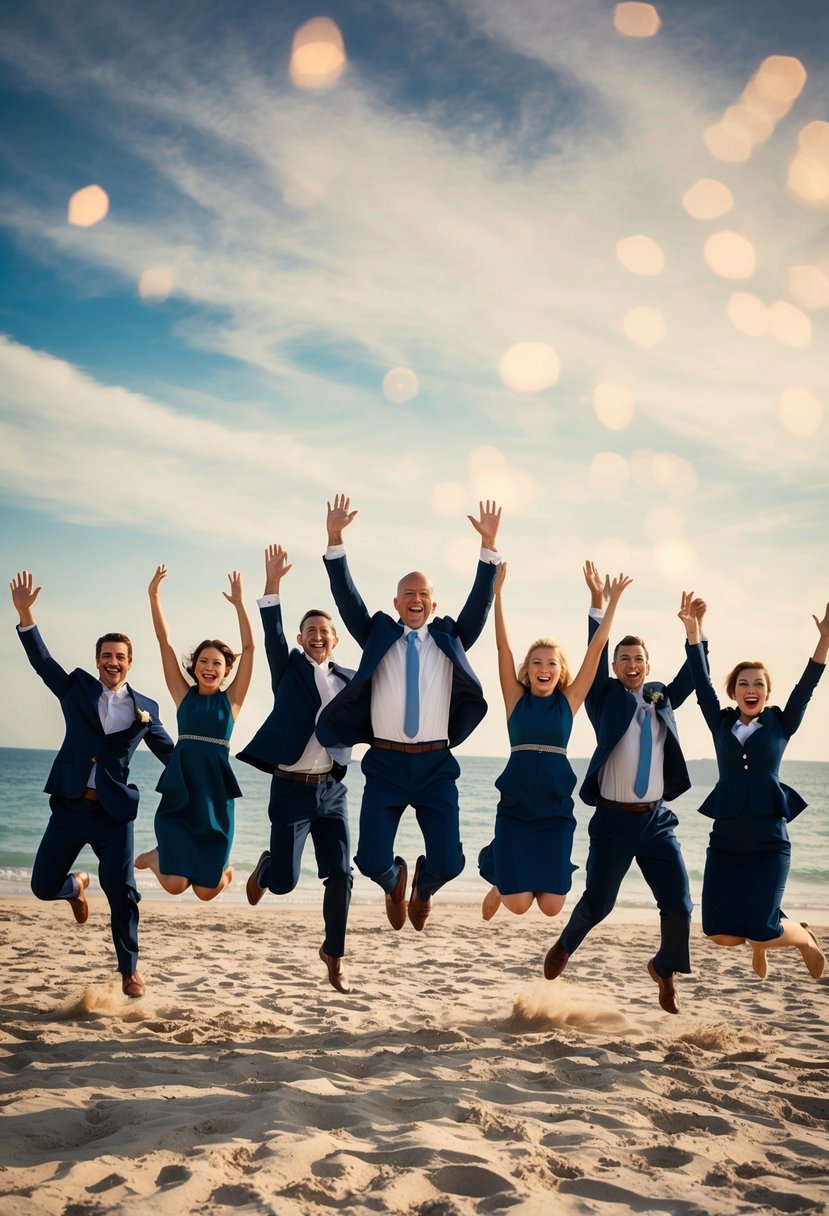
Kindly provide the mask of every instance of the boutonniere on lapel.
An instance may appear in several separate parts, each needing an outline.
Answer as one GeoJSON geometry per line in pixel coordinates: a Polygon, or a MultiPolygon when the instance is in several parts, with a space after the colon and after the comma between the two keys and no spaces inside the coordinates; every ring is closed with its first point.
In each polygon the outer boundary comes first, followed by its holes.
{"type": "Polygon", "coordinates": [[[139,709],[136,705],[136,721],[142,725],[146,726],[151,723],[151,715],[147,710],[139,709]]]}
{"type": "Polygon", "coordinates": [[[658,690],[650,690],[643,693],[643,700],[649,704],[658,705],[664,698],[664,693],[658,690]]]}

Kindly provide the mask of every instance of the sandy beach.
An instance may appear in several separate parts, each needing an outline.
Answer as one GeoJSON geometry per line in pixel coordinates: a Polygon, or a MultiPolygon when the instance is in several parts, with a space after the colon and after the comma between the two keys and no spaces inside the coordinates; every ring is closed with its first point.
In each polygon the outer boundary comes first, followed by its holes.
{"type": "Polygon", "coordinates": [[[322,937],[319,910],[266,900],[258,907],[146,901],[142,904],[142,971],[148,991],[140,1001],[123,997],[114,969],[105,902],[93,897],[88,925],[78,928],[64,905],[0,899],[2,978],[2,1147],[0,1151],[0,1213],[94,1214],[383,1212],[451,1216],[482,1212],[690,1214],[825,1211],[829,1197],[829,979],[811,981],[796,951],[771,952],[766,982],[751,974],[749,950],[717,950],[694,929],[695,975],[679,980],[680,1016],[663,1014],[645,967],[655,948],[656,925],[609,922],[594,932],[555,984],[540,979],[541,961],[561,922],[501,912],[485,926],[476,908],[439,901],[424,933],[390,930],[379,901],[352,909],[347,967],[350,995],[335,993],[316,954],[322,937]]]}

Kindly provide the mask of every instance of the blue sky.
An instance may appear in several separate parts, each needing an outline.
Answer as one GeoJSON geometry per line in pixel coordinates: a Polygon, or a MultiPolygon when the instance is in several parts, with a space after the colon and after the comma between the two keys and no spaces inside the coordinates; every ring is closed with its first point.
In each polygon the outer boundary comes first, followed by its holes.
{"type": "MultiPolygon", "coordinates": [[[[347,63],[327,88],[297,86],[289,73],[293,36],[318,10],[301,3],[65,4],[5,3],[0,29],[0,396],[6,577],[30,567],[44,587],[37,613],[49,646],[66,666],[91,664],[94,637],[112,627],[130,632],[136,647],[134,683],[170,709],[150,628],[146,587],[157,561],[171,568],[164,591],[174,638],[183,651],[206,634],[234,637],[232,609],[219,597],[228,569],[242,569],[250,602],[261,592],[263,546],[279,540],[295,563],[282,588],[289,625],[309,606],[331,606],[321,560],[326,498],[345,490],[361,512],[347,536],[353,573],[370,608],[389,607],[398,575],[415,566],[432,574],[440,612],[457,612],[470,582],[477,548],[465,514],[490,495],[505,505],[500,545],[511,563],[505,602],[516,655],[538,634],[554,634],[577,662],[585,633],[584,558],[634,575],[615,629],[646,636],[655,677],[669,678],[681,662],[680,589],[705,595],[715,681],[739,658],[765,658],[783,699],[818,636],[811,619],[829,597],[826,536],[829,385],[829,11],[824,3],[661,3],[655,37],[629,37],[614,28],[615,5],[594,0],[356,0],[323,10],[341,29],[347,63]],[[731,144],[743,95],[768,102],[765,138],[726,160],[710,151],[727,110],[731,144]],[[537,344],[559,374],[535,392],[502,379],[505,354],[519,343],[537,344]],[[109,214],[90,228],[67,223],[69,197],[94,183],[108,194],[109,214]],[[689,213],[688,190],[712,179],[730,206],[708,219],[689,213]],[[401,404],[383,394],[384,377],[395,367],[415,373],[418,394],[401,404]],[[141,299],[139,279],[161,267],[174,284],[166,299],[141,299]],[[639,308],[663,336],[649,346],[633,327],[639,308]]],[[[5,745],[53,746],[61,733],[56,708],[38,686],[9,627],[1,649],[13,691],[3,702],[0,738],[5,745]]],[[[466,752],[499,755],[507,748],[490,626],[472,654],[492,707],[466,752]]],[[[824,760],[829,694],[822,688],[788,755],[824,760]]],[[[263,655],[237,732],[243,743],[269,709],[269,688],[263,655]]],[[[705,728],[691,703],[679,723],[689,757],[712,753],[705,728]]],[[[589,725],[578,721],[572,753],[590,752],[589,725]]],[[[337,657],[357,662],[356,646],[344,636],[337,657]]]]}

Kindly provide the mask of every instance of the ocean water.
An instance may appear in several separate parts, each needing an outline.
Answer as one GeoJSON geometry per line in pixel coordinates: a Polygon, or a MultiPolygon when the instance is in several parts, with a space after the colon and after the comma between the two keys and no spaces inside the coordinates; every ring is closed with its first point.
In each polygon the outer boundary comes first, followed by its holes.
{"type": "MultiPolygon", "coordinates": [[[[45,750],[0,748],[0,895],[28,894],[33,859],[49,813],[48,798],[42,791],[54,754],[45,750]]],[[[829,909],[829,763],[791,762],[783,765],[781,778],[798,790],[810,805],[790,826],[793,849],[792,868],[787,890],[787,907],[805,911],[829,909]]],[[[459,783],[462,835],[467,862],[464,873],[446,888],[446,897],[465,902],[479,901],[487,888],[477,871],[477,851],[491,839],[497,795],[493,785],[505,762],[499,758],[460,757],[462,773],[459,783]]],[[[221,900],[244,900],[244,882],[269,840],[267,811],[270,777],[238,761],[233,765],[245,797],[236,802],[236,831],[231,858],[237,879],[221,900]]],[[[715,781],[714,761],[702,760],[689,762],[693,788],[672,806],[680,821],[678,832],[690,877],[693,897],[698,904],[710,822],[696,811],[715,781]]],[[[161,769],[156,759],[142,747],[133,758],[130,775],[142,791],[136,830],[136,852],[153,847],[153,818],[158,796],[153,791],[161,769]]],[[[583,891],[589,809],[577,800],[573,861],[577,864],[569,904],[583,891]]],[[[618,907],[631,909],[653,909],[653,898],[634,864],[622,885],[618,907]]],[[[319,904],[321,891],[310,839],[306,847],[300,884],[288,901],[319,904]]],[[[396,849],[412,866],[422,844],[413,811],[403,814],[396,849]]],[[[354,848],[363,782],[358,762],[353,762],[346,779],[354,848]]],[[[378,889],[355,870],[354,900],[367,903],[379,899],[378,889]]],[[[150,873],[142,872],[138,874],[138,887],[147,898],[170,899],[150,873]]],[[[92,873],[91,891],[98,890],[96,857],[84,848],[76,867],[92,873]]],[[[587,760],[572,761],[580,782],[587,760]]],[[[179,898],[195,899],[190,892],[179,898]]]]}

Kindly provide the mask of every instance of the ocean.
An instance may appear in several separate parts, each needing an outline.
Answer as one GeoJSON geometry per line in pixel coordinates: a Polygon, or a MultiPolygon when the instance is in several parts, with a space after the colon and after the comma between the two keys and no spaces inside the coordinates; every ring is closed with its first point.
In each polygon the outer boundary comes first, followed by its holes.
{"type": "MultiPolygon", "coordinates": [[[[54,754],[48,750],[0,748],[0,895],[28,895],[32,862],[49,813],[47,797],[42,791],[54,754]]],[[[781,778],[800,792],[809,805],[790,827],[793,849],[786,905],[794,911],[807,914],[829,909],[829,763],[787,762],[781,769],[781,778]]],[[[479,902],[487,888],[477,871],[477,851],[491,839],[497,795],[493,782],[504,766],[504,759],[461,756],[460,796],[462,837],[467,862],[465,871],[445,889],[446,897],[463,902],[479,902]]],[[[268,843],[269,826],[267,811],[270,777],[238,761],[233,765],[245,797],[236,802],[236,830],[231,860],[237,874],[233,885],[221,898],[223,902],[244,900],[244,881],[268,843]]],[[[693,898],[698,905],[710,821],[696,812],[716,778],[714,761],[700,760],[688,763],[694,787],[672,806],[680,821],[678,832],[690,877],[693,898]]],[[[154,789],[160,770],[157,760],[142,747],[133,758],[130,775],[142,791],[135,835],[137,852],[153,847],[153,817],[157,799],[154,789]]],[[[576,799],[577,826],[573,858],[577,866],[568,905],[583,891],[590,809],[576,799]]],[[[295,903],[319,904],[321,893],[310,839],[304,855],[301,881],[293,895],[279,898],[295,903]]],[[[653,909],[653,899],[635,864],[624,880],[618,904],[621,909],[653,909]]],[[[422,846],[413,811],[407,811],[402,818],[396,849],[412,865],[422,846]]],[[[354,848],[363,781],[358,761],[349,766],[347,783],[354,848]]],[[[376,887],[355,870],[354,900],[369,903],[380,898],[376,887]]],[[[173,899],[160,889],[152,875],[142,871],[137,877],[139,889],[146,898],[173,899]]],[[[82,851],[76,867],[92,874],[91,892],[99,891],[96,860],[90,849],[82,851]]],[[[588,761],[576,759],[572,762],[580,782],[588,761]]],[[[196,899],[190,891],[179,899],[196,899]]]]}

